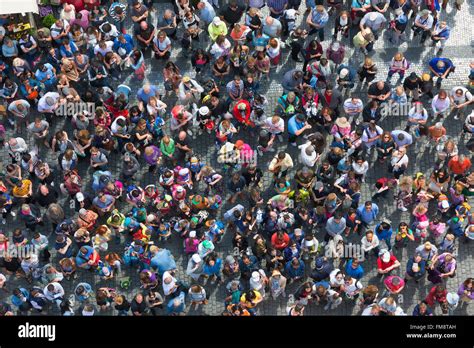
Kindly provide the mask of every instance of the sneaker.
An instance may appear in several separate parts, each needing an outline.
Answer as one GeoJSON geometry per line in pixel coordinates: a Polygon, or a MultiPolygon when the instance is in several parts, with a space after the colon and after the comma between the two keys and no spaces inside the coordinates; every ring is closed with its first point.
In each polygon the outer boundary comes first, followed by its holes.
{"type": "Polygon", "coordinates": [[[405,207],[403,206],[398,209],[401,210],[403,212],[405,212],[409,210],[405,207]]]}
{"type": "Polygon", "coordinates": [[[298,145],[294,142],[289,144],[291,144],[291,145],[296,147],[298,145]]]}
{"type": "Polygon", "coordinates": [[[187,132],[187,133],[189,136],[193,136],[193,132],[192,131],[188,129],[187,132]]]}
{"type": "Polygon", "coordinates": [[[2,219],[1,222],[4,226],[6,223],[6,219],[2,219]]]}
{"type": "Polygon", "coordinates": [[[13,211],[10,212],[10,213],[12,217],[16,217],[17,214],[13,211]]]}
{"type": "Polygon", "coordinates": [[[325,311],[328,311],[330,307],[330,304],[327,304],[324,308],[325,311]]]}
{"type": "Polygon", "coordinates": [[[454,116],[454,120],[459,120],[459,116],[457,114],[454,116]]]}
{"type": "Polygon", "coordinates": [[[274,152],[277,151],[273,148],[270,148],[266,151],[270,152],[274,152]]]}

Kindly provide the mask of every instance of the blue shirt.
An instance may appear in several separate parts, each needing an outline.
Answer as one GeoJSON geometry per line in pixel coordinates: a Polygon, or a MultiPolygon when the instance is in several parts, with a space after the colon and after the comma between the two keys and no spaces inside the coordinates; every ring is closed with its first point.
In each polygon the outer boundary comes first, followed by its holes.
{"type": "Polygon", "coordinates": [[[114,39],[114,43],[113,48],[115,52],[119,52],[118,51],[119,48],[123,48],[126,52],[125,54],[129,54],[133,49],[134,47],[134,43],[132,37],[128,34],[124,34],[123,36],[126,42],[125,43],[119,42],[121,41],[117,38],[114,39]]]}
{"type": "Polygon", "coordinates": [[[329,20],[329,16],[326,10],[323,11],[323,13],[318,12],[316,9],[313,9],[312,12],[312,16],[311,21],[321,27],[322,27],[327,24],[328,20],[329,20]]]}
{"type": "Polygon", "coordinates": [[[54,80],[54,76],[53,67],[51,64],[47,63],[43,65],[48,69],[46,70],[48,71],[44,72],[39,69],[36,71],[35,75],[37,79],[37,80],[42,81],[48,76],[46,75],[50,75],[50,79],[47,81],[54,80]]]}
{"type": "Polygon", "coordinates": [[[375,220],[379,210],[378,206],[374,203],[372,203],[372,208],[369,212],[366,208],[365,205],[360,206],[357,210],[357,215],[358,219],[367,224],[369,224],[375,220]]]}
{"type": "Polygon", "coordinates": [[[288,3],[288,0],[269,0],[267,1],[267,5],[270,9],[271,8],[277,13],[281,13],[285,9],[285,5],[289,4],[288,3]]]}
{"type": "Polygon", "coordinates": [[[444,74],[448,69],[453,67],[454,66],[451,60],[447,58],[440,58],[436,57],[436,58],[431,59],[429,63],[430,68],[431,68],[438,74],[444,74]],[[437,65],[439,61],[441,61],[445,63],[445,65],[443,68],[439,68],[437,65]]]}
{"type": "Polygon", "coordinates": [[[150,264],[152,268],[157,270],[160,275],[169,270],[176,269],[176,263],[169,250],[165,249],[160,249],[151,260],[150,264]]]}
{"type": "Polygon", "coordinates": [[[209,24],[210,23],[211,23],[213,19],[216,15],[216,13],[214,9],[211,4],[210,5],[207,1],[203,1],[204,5],[205,5],[203,9],[200,10],[199,15],[200,19],[209,24]]]}
{"type": "Polygon", "coordinates": [[[381,226],[382,225],[378,224],[375,229],[376,234],[379,239],[384,240],[390,239],[392,235],[393,231],[391,227],[390,228],[385,230],[381,228],[381,226]]]}
{"type": "Polygon", "coordinates": [[[408,133],[402,130],[395,130],[391,132],[391,135],[394,141],[397,145],[399,147],[412,144],[413,142],[413,136],[408,133]],[[398,138],[399,133],[404,135],[404,139],[400,141],[398,138]]]}
{"type": "Polygon", "coordinates": [[[358,280],[359,280],[363,277],[364,273],[364,271],[361,265],[358,265],[358,267],[354,269],[352,266],[353,261],[352,259],[347,262],[345,269],[346,274],[358,280]]]}
{"type": "Polygon", "coordinates": [[[297,115],[295,115],[289,119],[288,124],[288,133],[294,135],[296,134],[296,131],[300,130],[304,127],[305,123],[306,122],[299,122],[297,119],[297,115]]]}
{"type": "Polygon", "coordinates": [[[150,85],[150,92],[147,94],[145,93],[143,88],[140,89],[137,94],[137,98],[146,104],[148,103],[150,98],[156,95],[158,91],[158,87],[154,85],[150,85]]]}

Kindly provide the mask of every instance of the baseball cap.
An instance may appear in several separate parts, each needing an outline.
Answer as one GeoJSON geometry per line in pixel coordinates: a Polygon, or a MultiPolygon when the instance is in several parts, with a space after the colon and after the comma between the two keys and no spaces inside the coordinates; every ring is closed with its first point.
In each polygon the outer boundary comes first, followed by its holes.
{"type": "Polygon", "coordinates": [[[215,18],[214,16],[213,22],[212,20],[213,25],[217,26],[221,24],[222,23],[222,19],[221,21],[220,17],[216,16],[215,18]]]}
{"type": "Polygon", "coordinates": [[[202,262],[201,261],[202,259],[201,258],[198,254],[194,254],[192,257],[192,260],[196,263],[202,262]]]}

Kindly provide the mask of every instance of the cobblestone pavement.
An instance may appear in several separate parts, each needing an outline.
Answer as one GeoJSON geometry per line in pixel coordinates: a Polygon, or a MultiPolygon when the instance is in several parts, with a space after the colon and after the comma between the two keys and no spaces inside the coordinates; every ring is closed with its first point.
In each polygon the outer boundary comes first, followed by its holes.
{"type": "MultiPolygon", "coordinates": [[[[469,71],[469,63],[472,58],[472,27],[474,4],[472,0],[465,3],[461,11],[457,11],[449,5],[447,11],[441,11],[441,19],[446,20],[453,30],[444,52],[443,56],[451,58],[456,66],[456,72],[443,82],[443,87],[447,89],[466,84],[469,71]]],[[[390,60],[397,51],[403,52],[411,64],[410,70],[419,73],[427,71],[427,62],[433,57],[434,48],[420,45],[409,37],[399,46],[390,45],[382,35],[375,45],[375,52],[372,57],[378,68],[376,80],[385,80],[390,60]]],[[[280,66],[271,72],[269,81],[262,81],[262,90],[269,102],[267,115],[275,108],[278,97],[282,94],[280,79],[285,72],[296,67],[301,68],[302,64],[287,60],[289,51],[285,48],[280,66]]],[[[470,276],[474,276],[474,243],[459,245],[457,277],[448,280],[447,285],[449,291],[456,291],[460,282],[470,276]]],[[[409,148],[410,162],[407,174],[413,174],[419,171],[429,173],[434,163],[435,157],[433,148],[419,142],[409,148]]],[[[218,315],[222,313],[225,294],[223,287],[206,283],[205,290],[211,294],[209,304],[200,307],[196,310],[189,308],[188,315],[218,315]]],[[[411,313],[415,304],[425,297],[431,287],[429,282],[416,284],[409,282],[398,301],[400,305],[407,313],[411,313]]],[[[165,243],[154,241],[161,247],[168,248],[174,254],[178,267],[178,277],[191,283],[184,270],[188,261],[182,252],[182,240],[174,234],[170,241],[165,243]]],[[[215,149],[212,137],[200,136],[192,141],[193,148],[203,160],[218,168],[215,158],[215,149]]],[[[89,272],[81,271],[79,277],[76,281],[62,281],[67,294],[71,294],[77,282],[84,281],[99,286],[118,288],[118,280],[103,281],[89,272]]],[[[391,220],[394,227],[401,221],[410,221],[410,212],[402,213],[395,209],[392,197],[380,203],[381,215],[391,220]]],[[[334,311],[326,312],[321,308],[310,304],[305,311],[305,315],[355,315],[359,312],[353,303],[345,302],[334,311]]],[[[387,174],[386,167],[372,163],[366,181],[362,186],[362,202],[370,198],[372,189],[371,184],[375,179],[387,174]]],[[[285,315],[287,300],[281,299],[276,301],[267,299],[259,307],[259,315],[285,315]]],[[[147,58],[147,80],[151,83],[163,87],[162,69],[164,64],[147,58]]],[[[444,122],[448,133],[457,140],[460,152],[468,153],[463,144],[468,140],[459,135],[463,125],[458,121],[453,120],[452,116],[444,122]]],[[[363,263],[365,275],[361,280],[364,286],[372,283],[383,287],[377,276],[375,260],[373,256],[363,263]]],[[[181,70],[195,76],[189,60],[183,54],[179,47],[172,52],[172,59],[176,61],[181,70]]],[[[272,156],[268,154],[259,158],[259,166],[265,171],[264,188],[267,198],[271,193],[271,177],[266,169],[272,156]]],[[[405,127],[406,117],[386,117],[379,125],[384,129],[391,130],[405,127]]],[[[130,301],[139,287],[138,272],[126,268],[124,272],[132,277],[132,287],[126,292],[130,301]]],[[[217,245],[216,250],[221,257],[231,253],[231,236],[228,232],[221,243],[217,245]]],[[[401,270],[405,269],[407,259],[417,245],[413,243],[406,248],[394,253],[402,263],[401,270]]],[[[146,169],[136,178],[143,186],[157,182],[157,175],[150,175],[146,169]]],[[[18,285],[28,286],[24,279],[9,277],[9,290],[18,285]]],[[[284,143],[277,143],[277,149],[287,151],[296,159],[296,149],[284,143]]],[[[359,65],[362,57],[353,55],[353,49],[349,48],[346,56],[351,63],[359,65]]],[[[112,167],[118,173],[122,167],[119,158],[113,154],[111,158],[112,167]]],[[[70,129],[69,121],[58,119],[55,125],[55,129],[70,129]]],[[[80,173],[83,178],[90,178],[90,173],[86,162],[80,166],[80,173]]],[[[366,101],[366,90],[357,84],[353,91],[366,101]]],[[[136,92],[140,85],[129,76],[124,81],[136,92]]],[[[111,241],[109,249],[122,253],[124,240],[120,246],[111,241]]],[[[9,232],[19,225],[16,221],[9,220],[5,230],[9,232]]],[[[68,216],[74,214],[65,198],[61,198],[68,216]]],[[[473,314],[472,306],[454,313],[461,315],[473,314]]],[[[56,155],[49,153],[47,159],[50,164],[56,165],[57,161],[56,155]]],[[[9,161],[7,153],[2,149],[0,155],[4,165],[9,161]]],[[[159,12],[172,5],[159,3],[156,7],[159,12]]],[[[297,287],[296,283],[287,287],[287,294],[293,293],[297,287]]],[[[250,134],[243,134],[242,138],[254,144],[250,134]]],[[[174,105],[175,99],[164,99],[168,105],[174,105]]],[[[116,315],[115,310],[101,313],[105,315],[116,315]]],[[[4,293],[0,293],[0,300],[9,300],[4,293]]],[[[325,51],[329,43],[327,39],[322,44],[325,51]]],[[[315,236],[322,242],[322,231],[315,236]]],[[[297,160],[295,169],[302,167],[297,160]]],[[[43,233],[50,234],[50,229],[46,228],[43,233]]],[[[56,186],[60,184],[60,178],[56,178],[56,186]]],[[[122,213],[127,211],[128,207],[123,207],[122,213]]],[[[58,258],[52,257],[53,262],[57,262],[58,258]]],[[[330,37],[330,33],[326,31],[326,38],[330,37]]],[[[229,206],[223,206],[224,212],[229,206]]],[[[53,243],[54,234],[50,238],[53,243]]],[[[330,23],[335,19],[331,16],[330,23]]],[[[54,309],[51,313],[58,314],[54,309]]],[[[152,12],[154,18],[157,12],[152,12]]],[[[288,174],[294,175],[294,170],[288,174]]],[[[409,28],[413,19],[410,19],[409,28]]]]}

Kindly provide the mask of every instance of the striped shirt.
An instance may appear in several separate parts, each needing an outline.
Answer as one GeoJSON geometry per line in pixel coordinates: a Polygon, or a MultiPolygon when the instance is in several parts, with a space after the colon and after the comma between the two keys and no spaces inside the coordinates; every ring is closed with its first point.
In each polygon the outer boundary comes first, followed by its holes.
{"type": "Polygon", "coordinates": [[[288,0],[269,0],[267,1],[267,5],[270,9],[271,7],[275,12],[280,13],[282,13],[286,7],[284,6],[288,4],[288,0]]]}

